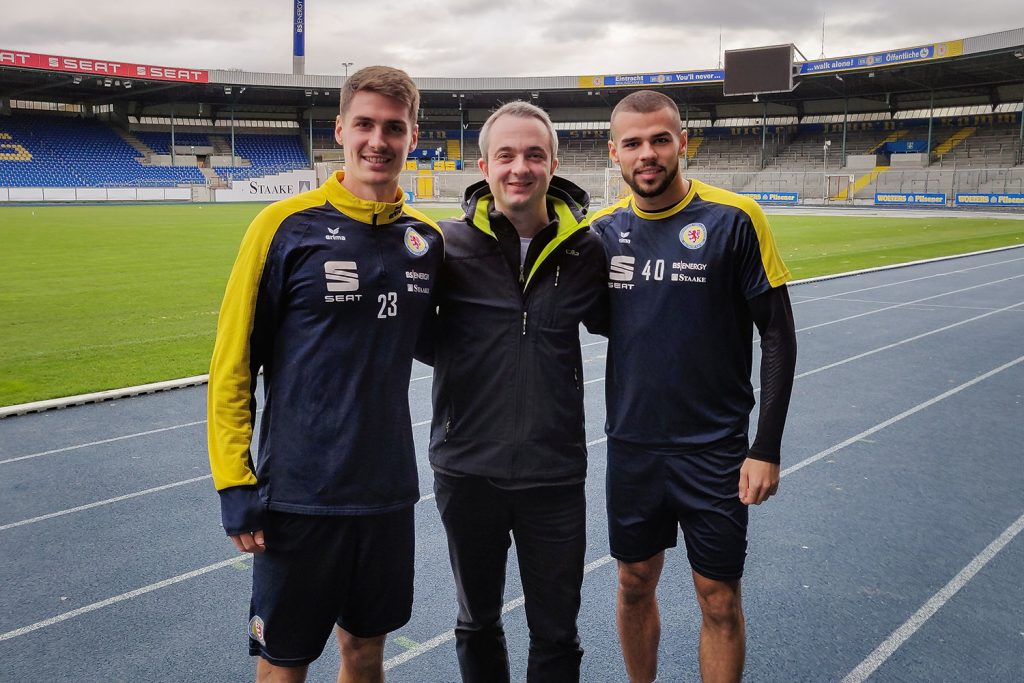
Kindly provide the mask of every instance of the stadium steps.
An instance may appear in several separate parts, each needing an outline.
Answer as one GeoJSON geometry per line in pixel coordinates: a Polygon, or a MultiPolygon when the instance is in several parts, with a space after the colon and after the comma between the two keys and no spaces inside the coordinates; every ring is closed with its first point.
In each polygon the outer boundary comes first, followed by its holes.
{"type": "Polygon", "coordinates": [[[972,126],[968,126],[957,131],[944,142],[933,150],[933,158],[940,158],[944,156],[961,144],[977,131],[977,127],[972,126]]]}
{"type": "Polygon", "coordinates": [[[231,156],[231,145],[230,140],[218,135],[212,135],[208,135],[210,143],[213,148],[216,155],[231,156]]]}
{"type": "Polygon", "coordinates": [[[462,158],[461,151],[461,146],[459,140],[449,139],[447,141],[447,159],[451,160],[460,159],[462,158]]]}
{"type": "MultiPolygon", "coordinates": [[[[213,148],[215,155],[231,157],[232,151],[230,137],[221,136],[210,134],[208,137],[210,144],[213,148]]],[[[239,135],[236,139],[236,163],[236,167],[249,167],[253,166],[252,162],[248,159],[242,156],[238,149],[239,135]]]]}
{"type": "Polygon", "coordinates": [[[866,153],[868,155],[874,154],[886,144],[892,142],[896,142],[901,138],[906,136],[909,131],[906,129],[900,129],[893,132],[873,147],[869,149],[866,153]]]}
{"type": "Polygon", "coordinates": [[[205,167],[200,167],[199,170],[206,179],[207,186],[214,189],[221,189],[227,187],[227,184],[225,180],[219,176],[213,168],[205,167]]]}
{"type": "Polygon", "coordinates": [[[138,152],[143,159],[140,163],[148,164],[150,157],[156,152],[145,144],[131,132],[117,127],[111,127],[117,134],[121,138],[134,149],[138,152]]]}
{"type": "Polygon", "coordinates": [[[698,152],[704,139],[703,137],[696,137],[688,139],[686,156],[688,160],[694,159],[698,152]]]}
{"type": "MultiPolygon", "coordinates": [[[[880,174],[890,170],[888,166],[875,166],[873,170],[857,178],[853,185],[853,196],[856,197],[859,191],[866,187],[877,179],[880,174]]],[[[844,200],[849,199],[849,186],[847,188],[838,193],[835,197],[829,199],[844,200]]]]}

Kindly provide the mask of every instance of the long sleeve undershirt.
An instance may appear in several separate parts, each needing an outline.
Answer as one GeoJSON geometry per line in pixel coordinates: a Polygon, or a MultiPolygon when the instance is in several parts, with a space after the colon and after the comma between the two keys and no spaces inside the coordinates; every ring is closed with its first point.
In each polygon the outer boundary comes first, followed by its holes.
{"type": "Polygon", "coordinates": [[[781,442],[793,386],[797,349],[795,328],[791,304],[786,286],[781,286],[770,290],[749,300],[748,305],[753,320],[760,334],[761,359],[760,374],[761,383],[758,426],[755,439],[748,452],[749,458],[775,463],[780,463],[781,442]]]}

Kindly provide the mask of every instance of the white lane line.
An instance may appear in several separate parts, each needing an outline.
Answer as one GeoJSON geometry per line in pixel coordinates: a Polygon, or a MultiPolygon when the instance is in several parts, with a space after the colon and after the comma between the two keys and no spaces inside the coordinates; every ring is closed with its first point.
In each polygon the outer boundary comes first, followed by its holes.
{"type": "Polygon", "coordinates": [[[204,574],[244,561],[248,556],[240,555],[235,557],[183,574],[113,597],[67,612],[62,613],[50,618],[15,630],[0,634],[0,642],[18,637],[26,634],[106,607],[120,602],[125,601],[168,586],[195,578],[204,574]]]}
{"type": "Polygon", "coordinates": [[[607,339],[603,339],[601,340],[584,344],[581,344],[581,348],[586,348],[592,346],[603,344],[605,344],[609,341],[607,339]]]}
{"type": "MultiPolygon", "coordinates": [[[[197,477],[127,494],[120,496],[83,505],[11,523],[0,525],[0,531],[50,519],[111,504],[197,482],[212,479],[212,474],[197,477]]],[[[413,423],[413,428],[430,424],[430,420],[413,423]]],[[[419,502],[432,499],[434,494],[421,498],[419,502]]],[[[119,438],[130,438],[127,436],[119,438]]]]}
{"type": "MultiPolygon", "coordinates": [[[[114,442],[151,435],[174,430],[206,424],[208,420],[201,420],[150,430],[64,447],[0,460],[1,465],[47,456],[114,442]]],[[[431,379],[432,375],[413,378],[409,382],[431,379]]],[[[423,426],[430,423],[430,419],[422,422],[414,423],[413,427],[423,426]]],[[[257,414],[263,412],[263,408],[257,409],[257,414]]],[[[594,343],[606,343],[606,340],[594,343]]]]}
{"type": "MultiPolygon", "coordinates": [[[[0,635],[0,642],[20,636],[73,618],[159,589],[177,583],[194,578],[215,570],[245,561],[251,555],[243,554],[236,557],[226,560],[119,595],[56,616],[0,635]]],[[[407,658],[389,665],[385,662],[385,671],[454,638],[454,631],[449,631],[387,662],[393,662],[403,657],[407,658]]],[[[79,510],[133,497],[146,493],[211,478],[209,475],[191,480],[149,490],[74,509],[0,527],[1,530],[79,510]]],[[[605,556],[585,566],[584,575],[611,561],[610,556],[605,556]]],[[[523,604],[523,597],[506,604],[503,614],[523,604]]],[[[418,504],[435,499],[435,493],[420,497],[418,504]]],[[[607,437],[588,442],[588,446],[605,441],[607,437]]]]}
{"type": "MultiPolygon", "coordinates": [[[[825,457],[867,436],[895,423],[968,387],[992,376],[1024,360],[1024,355],[1015,360],[1001,366],[917,406],[866,431],[782,471],[780,477],[785,476],[825,457]]],[[[453,639],[455,631],[447,631],[412,649],[385,662],[385,670],[400,665],[453,639]]],[[[591,563],[585,568],[585,574],[612,561],[611,555],[606,555],[591,563]]],[[[502,614],[523,604],[525,598],[521,596],[503,606],[502,614]]],[[[603,438],[588,442],[588,446],[608,440],[603,438]]]]}
{"type": "MultiPolygon", "coordinates": [[[[0,641],[9,639],[142,594],[241,561],[245,556],[224,561],[187,574],[176,577],[69,612],[57,616],[53,618],[0,635],[0,641]]],[[[783,477],[825,457],[857,441],[964,389],[1019,363],[1024,360],[1024,355],[1016,359],[946,392],[837,445],[782,471],[779,476],[783,477]]],[[[406,662],[440,645],[454,637],[453,631],[440,635],[386,662],[385,669],[390,668],[406,662]]],[[[586,566],[592,571],[611,562],[611,555],[605,555],[586,566]]],[[[588,446],[607,441],[605,437],[587,442],[588,446]]],[[[427,500],[431,496],[424,496],[421,500],[427,500]]]]}
{"type": "MultiPolygon", "coordinates": [[[[1009,306],[998,309],[933,330],[917,335],[823,366],[796,375],[793,379],[801,379],[866,357],[887,350],[993,315],[1024,305],[1024,300],[1009,306]]],[[[208,476],[175,483],[123,496],[81,506],[6,525],[0,525],[0,531],[10,528],[96,507],[159,491],[208,478],[208,476]]],[[[430,424],[430,420],[413,423],[413,428],[430,424]]],[[[606,437],[587,443],[587,447],[606,441],[606,437]]],[[[589,384],[605,380],[603,377],[583,382],[589,384]]],[[[419,501],[431,499],[433,494],[419,501]]],[[[754,393],[759,393],[760,387],[754,389],[754,393]]]]}
{"type": "Polygon", "coordinates": [[[971,257],[1024,248],[1024,244],[1019,244],[979,251],[932,258],[861,269],[801,279],[791,281],[790,284],[795,285],[809,284],[882,272],[921,265],[971,257]]]}
{"type": "Polygon", "coordinates": [[[210,479],[213,475],[205,475],[123,495],[43,515],[6,524],[0,526],[1,531],[62,516],[95,508],[178,487],[210,479]]]}
{"type": "Polygon", "coordinates": [[[198,425],[205,424],[207,420],[202,420],[156,429],[119,436],[101,440],[35,453],[3,460],[0,460],[1,465],[74,450],[144,436],[155,434],[198,425]]]}
{"type": "MultiPolygon", "coordinates": [[[[209,375],[193,377],[125,388],[16,405],[0,407],[0,418],[31,412],[42,412],[48,410],[109,400],[188,387],[206,383],[209,375]]],[[[808,284],[914,266],[924,264],[970,257],[1020,248],[1024,245],[1013,245],[980,251],[864,269],[823,276],[791,281],[790,285],[808,284]]],[[[1002,263],[998,262],[952,272],[960,272],[1002,263]]],[[[410,381],[418,381],[429,378],[425,376],[410,381]]]]}
{"type": "MultiPolygon", "coordinates": [[[[793,379],[799,379],[849,363],[883,351],[891,349],[962,325],[1024,305],[1024,300],[1011,305],[929,331],[843,359],[796,375],[793,379]]],[[[758,394],[760,386],[753,391],[758,394]]]]}
{"type": "MultiPolygon", "coordinates": [[[[0,461],[1,465],[34,458],[127,439],[203,424],[207,421],[203,420],[159,429],[146,431],[78,445],[21,456],[0,461]]],[[[925,301],[1019,278],[1019,275],[923,298],[908,302],[892,305],[879,309],[807,327],[796,329],[798,333],[884,311],[916,304],[925,301]]],[[[584,385],[605,381],[603,377],[583,382],[584,385]]],[[[582,345],[589,346],[607,343],[607,339],[582,345]]],[[[426,379],[431,379],[431,375],[411,379],[411,382],[426,379]]],[[[426,421],[412,425],[419,426],[430,423],[426,421]]]]}
{"type": "Polygon", "coordinates": [[[860,303],[874,305],[894,305],[913,306],[915,310],[928,310],[941,309],[982,311],[993,310],[991,306],[959,306],[930,303],[912,304],[905,304],[898,302],[875,299],[849,298],[842,297],[831,300],[837,302],[860,303]]]}
{"type": "MultiPolygon", "coordinates": [[[[455,630],[448,630],[384,662],[384,670],[388,671],[455,639],[455,630]]],[[[585,576],[612,561],[610,556],[606,555],[586,565],[583,571],[585,576]]],[[[524,605],[525,597],[521,596],[504,604],[500,613],[506,614],[524,605]]]]}
{"type": "Polygon", "coordinates": [[[1014,280],[1024,276],[1020,275],[1016,275],[1010,277],[984,283],[918,299],[873,310],[810,326],[797,329],[796,332],[802,332],[843,322],[870,315],[927,301],[968,291],[979,288],[1014,280]]]}
{"type": "Polygon", "coordinates": [[[1007,369],[1024,361],[1024,355],[1015,359],[915,406],[854,436],[830,448],[816,454],[783,470],[780,476],[785,476],[805,467],[877,432],[927,408],[1007,369]]]}
{"type": "MultiPolygon", "coordinates": [[[[182,486],[211,479],[212,475],[201,476],[123,495],[43,515],[6,524],[0,525],[0,531],[18,527],[99,507],[182,486]]],[[[420,498],[418,503],[434,499],[434,494],[430,494],[420,498]]]]}
{"type": "Polygon", "coordinates": [[[1022,515],[967,565],[948,583],[928,600],[923,606],[898,628],[859,665],[842,679],[842,683],[862,683],[894,654],[896,650],[918,630],[986,565],[992,559],[1024,529],[1024,515],[1022,515]]]}
{"type": "Polygon", "coordinates": [[[1024,258],[1017,258],[1008,260],[940,273],[903,280],[894,282],[860,288],[829,295],[798,300],[793,302],[793,306],[801,304],[809,303],[832,299],[845,296],[851,294],[887,288],[939,277],[945,277],[950,275],[966,273],[970,271],[988,267],[1013,263],[1024,260],[1024,258]]]}
{"type": "MultiPolygon", "coordinates": [[[[206,424],[206,419],[162,428],[124,435],[96,441],[20,456],[0,461],[0,465],[36,458],[43,456],[61,453],[88,447],[100,445],[179,429],[206,424]]],[[[431,424],[429,420],[411,424],[415,427],[431,424]]],[[[257,413],[263,412],[260,408],[257,413]]]]}

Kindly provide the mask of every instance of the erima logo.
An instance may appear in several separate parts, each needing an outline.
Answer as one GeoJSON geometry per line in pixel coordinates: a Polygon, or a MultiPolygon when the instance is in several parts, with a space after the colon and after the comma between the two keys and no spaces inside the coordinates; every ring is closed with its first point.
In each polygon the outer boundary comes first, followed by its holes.
{"type": "Polygon", "coordinates": [[[328,240],[345,241],[346,239],[345,235],[340,235],[340,227],[335,228],[327,228],[328,233],[324,238],[328,240]]]}
{"type": "Polygon", "coordinates": [[[630,240],[628,239],[632,231],[623,231],[625,232],[620,232],[619,243],[630,244],[630,240]]]}
{"type": "Polygon", "coordinates": [[[328,261],[324,263],[327,291],[332,292],[339,292],[358,291],[359,287],[357,268],[356,262],[352,261],[328,261]]]}
{"type": "Polygon", "coordinates": [[[610,264],[609,278],[611,281],[624,282],[632,280],[634,271],[635,258],[632,256],[624,256],[621,255],[612,257],[610,264]]]}

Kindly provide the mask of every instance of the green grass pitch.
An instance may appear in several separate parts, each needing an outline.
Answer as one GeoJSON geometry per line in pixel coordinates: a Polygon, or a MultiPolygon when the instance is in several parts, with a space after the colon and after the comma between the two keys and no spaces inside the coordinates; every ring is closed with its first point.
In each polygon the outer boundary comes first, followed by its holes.
{"type": "MultiPolygon", "coordinates": [[[[22,207],[0,207],[0,406],[202,374],[207,371],[220,299],[242,234],[261,204],[209,205],[22,207]]],[[[1008,245],[1024,244],[1024,221],[962,218],[866,218],[774,215],[770,218],[781,252],[795,279],[1008,245]]],[[[455,208],[425,210],[436,219],[458,213],[455,208]]]]}

